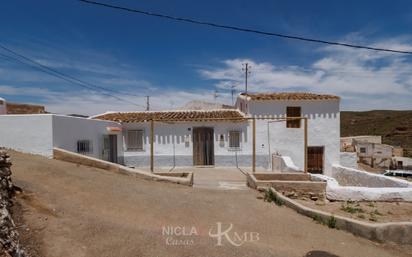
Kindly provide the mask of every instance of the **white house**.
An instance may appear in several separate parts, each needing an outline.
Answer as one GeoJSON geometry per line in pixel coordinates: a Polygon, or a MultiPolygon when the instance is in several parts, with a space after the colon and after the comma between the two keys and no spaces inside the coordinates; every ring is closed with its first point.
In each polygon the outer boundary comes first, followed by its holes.
{"type": "Polygon", "coordinates": [[[5,147],[28,153],[37,154],[49,157],[53,157],[53,148],[55,147],[64,149],[69,151],[76,152],[114,162],[118,162],[118,156],[123,156],[123,146],[121,134],[121,124],[109,121],[102,121],[61,115],[49,114],[22,114],[20,115],[0,115],[0,147],[5,147]]]}
{"type": "Polygon", "coordinates": [[[234,109],[199,110],[185,111],[137,112],[109,113],[94,116],[93,119],[114,121],[120,123],[123,129],[122,136],[124,140],[124,156],[119,156],[119,160],[127,166],[148,166],[150,157],[150,121],[155,119],[154,130],[154,154],[155,166],[169,167],[178,166],[202,166],[206,165],[223,166],[251,166],[253,155],[253,118],[257,119],[255,129],[256,167],[271,168],[272,154],[277,154],[290,157],[299,169],[303,170],[305,156],[304,121],[299,119],[293,120],[284,120],[285,118],[302,117],[307,118],[308,169],[310,172],[327,173],[331,170],[331,165],[339,163],[340,147],[340,127],[339,96],[325,95],[306,93],[281,93],[247,94],[243,93],[238,96],[234,109]]]}
{"type": "Polygon", "coordinates": [[[151,165],[151,150],[153,149],[154,163],[154,167],[214,166],[251,167],[255,156],[255,166],[272,170],[273,155],[287,157],[289,163],[294,163],[297,169],[305,170],[305,146],[307,146],[307,167],[309,172],[329,174],[332,164],[339,164],[340,152],[340,128],[339,97],[335,96],[309,93],[272,93],[248,94],[242,93],[237,98],[236,104],[230,109],[154,111],[144,112],[114,112],[97,115],[88,119],[51,114],[13,115],[0,115],[0,146],[52,157],[54,147],[84,154],[133,167],[142,167],[151,165]],[[150,144],[153,135],[153,148],[150,144]],[[307,127],[305,141],[305,123],[307,127]],[[151,133],[153,119],[153,134],[151,133]]]}

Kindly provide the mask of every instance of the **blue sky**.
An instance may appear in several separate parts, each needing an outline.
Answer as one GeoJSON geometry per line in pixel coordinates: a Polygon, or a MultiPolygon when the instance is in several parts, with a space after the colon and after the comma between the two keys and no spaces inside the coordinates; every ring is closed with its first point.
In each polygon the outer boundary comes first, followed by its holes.
{"type": "MultiPolygon", "coordinates": [[[[123,92],[120,96],[143,107],[137,107],[95,92],[75,86],[0,56],[0,96],[10,101],[44,104],[51,112],[94,114],[107,111],[144,110],[145,95],[150,95],[153,109],[177,108],[190,100],[214,101],[213,92],[218,89],[218,97],[215,101],[230,103],[230,86],[235,85],[239,91],[243,89],[242,63],[249,62],[252,67],[249,90],[254,91],[305,91],[336,94],[342,96],[342,110],[395,109],[412,109],[412,55],[393,54],[328,46],[217,29],[175,22],[83,4],[74,0],[42,1],[2,1],[0,7],[0,43],[41,63],[63,72],[94,84],[123,92]]],[[[125,1],[101,0],[108,3],[231,25],[235,25],[288,34],[412,51],[412,3],[408,1],[182,1],[125,1]]]]}

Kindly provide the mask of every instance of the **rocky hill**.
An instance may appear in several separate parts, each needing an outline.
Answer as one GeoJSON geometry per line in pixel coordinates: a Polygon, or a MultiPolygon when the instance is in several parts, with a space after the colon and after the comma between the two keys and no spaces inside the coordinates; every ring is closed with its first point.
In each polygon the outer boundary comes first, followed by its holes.
{"type": "Polygon", "coordinates": [[[355,112],[341,111],[341,136],[374,135],[381,135],[383,143],[395,146],[400,146],[404,148],[407,155],[412,157],[412,111],[402,111],[380,110],[373,110],[375,111],[355,112]]]}

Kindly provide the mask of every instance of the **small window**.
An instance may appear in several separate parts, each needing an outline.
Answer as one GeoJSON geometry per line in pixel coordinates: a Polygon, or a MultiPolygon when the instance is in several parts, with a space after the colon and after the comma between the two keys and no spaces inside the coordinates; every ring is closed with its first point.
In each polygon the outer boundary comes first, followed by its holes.
{"type": "Polygon", "coordinates": [[[78,141],[77,142],[77,152],[81,154],[89,154],[93,152],[92,145],[91,141],[89,140],[80,140],[78,141]]]}
{"type": "Polygon", "coordinates": [[[366,153],[366,148],[365,147],[361,147],[360,149],[360,153],[366,153]]]}
{"type": "MultiPolygon", "coordinates": [[[[286,111],[287,117],[287,118],[300,117],[301,117],[301,107],[287,107],[286,111]]],[[[294,119],[292,120],[287,120],[286,123],[287,128],[300,128],[301,120],[299,119],[294,119]]]]}
{"type": "Polygon", "coordinates": [[[240,132],[238,131],[229,131],[229,148],[233,148],[236,149],[240,148],[240,132]]]}
{"type": "Polygon", "coordinates": [[[143,149],[143,137],[144,133],[143,130],[128,130],[127,133],[127,149],[133,151],[142,151],[143,149]]]}
{"type": "Polygon", "coordinates": [[[397,167],[398,169],[402,169],[403,167],[403,161],[397,161],[397,167]]]}

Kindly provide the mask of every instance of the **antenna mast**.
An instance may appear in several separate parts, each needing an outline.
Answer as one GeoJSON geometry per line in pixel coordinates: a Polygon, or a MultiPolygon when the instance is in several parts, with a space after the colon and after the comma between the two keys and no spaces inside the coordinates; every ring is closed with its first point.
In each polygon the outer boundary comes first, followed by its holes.
{"type": "Polygon", "coordinates": [[[250,75],[251,71],[250,72],[251,66],[247,63],[249,62],[247,62],[243,64],[242,71],[246,72],[245,73],[245,92],[247,96],[248,90],[248,76],[250,75]]]}

